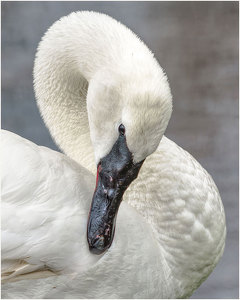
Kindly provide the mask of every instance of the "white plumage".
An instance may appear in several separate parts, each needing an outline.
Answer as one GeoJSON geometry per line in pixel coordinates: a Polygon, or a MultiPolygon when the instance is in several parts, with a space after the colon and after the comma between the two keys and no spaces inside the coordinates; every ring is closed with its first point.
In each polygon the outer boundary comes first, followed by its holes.
{"type": "Polygon", "coordinates": [[[55,140],[68,156],[34,144],[10,132],[2,131],[2,271],[4,282],[2,286],[2,297],[10,298],[177,298],[190,296],[215,267],[223,252],[226,232],[224,211],[218,191],[211,177],[196,161],[193,157],[163,135],[171,113],[171,93],[165,76],[149,50],[129,29],[107,16],[91,12],[77,12],[56,22],[48,31],[39,47],[34,70],[35,91],[42,116],[55,140]],[[98,256],[89,253],[86,235],[87,219],[95,182],[95,163],[109,152],[117,137],[117,128],[120,123],[125,124],[127,144],[137,162],[147,157],[137,178],[126,191],[118,215],[115,238],[111,247],[104,255],[98,256]]]}

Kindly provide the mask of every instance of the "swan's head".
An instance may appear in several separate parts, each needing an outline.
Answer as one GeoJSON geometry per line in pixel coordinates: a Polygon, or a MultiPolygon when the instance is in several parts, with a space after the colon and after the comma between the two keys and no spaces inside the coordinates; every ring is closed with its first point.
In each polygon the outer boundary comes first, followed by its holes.
{"type": "Polygon", "coordinates": [[[88,112],[90,129],[92,142],[95,150],[95,155],[97,166],[97,173],[96,188],[93,197],[88,224],[88,240],[90,251],[96,254],[100,254],[110,247],[114,236],[116,217],[124,192],[136,177],[146,157],[156,150],[167,126],[172,110],[172,99],[170,89],[166,77],[160,69],[160,77],[150,75],[145,78],[144,82],[140,81],[136,78],[132,82],[122,79],[110,77],[103,83],[103,78],[106,80],[106,75],[98,77],[89,85],[88,96],[88,112]]]}

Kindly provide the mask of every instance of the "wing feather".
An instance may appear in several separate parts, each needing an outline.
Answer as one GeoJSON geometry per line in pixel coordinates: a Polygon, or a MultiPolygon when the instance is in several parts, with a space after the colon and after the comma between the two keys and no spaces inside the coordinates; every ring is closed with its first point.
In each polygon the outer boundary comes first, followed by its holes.
{"type": "Polygon", "coordinates": [[[2,131],[2,158],[1,162],[2,178],[2,272],[4,280],[25,275],[40,271],[47,275],[46,270],[53,272],[75,270],[80,270],[89,264],[92,259],[89,253],[85,236],[87,217],[94,184],[94,176],[88,171],[61,153],[39,146],[16,135],[6,131],[2,131]]]}

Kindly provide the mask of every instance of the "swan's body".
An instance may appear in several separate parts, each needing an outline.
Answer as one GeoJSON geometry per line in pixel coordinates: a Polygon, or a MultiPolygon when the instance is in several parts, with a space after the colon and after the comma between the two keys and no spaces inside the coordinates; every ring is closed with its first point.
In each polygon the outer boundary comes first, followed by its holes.
{"type": "Polygon", "coordinates": [[[58,144],[75,162],[66,156],[46,148],[38,146],[9,132],[2,132],[3,161],[2,197],[3,201],[2,234],[2,270],[4,274],[3,297],[9,298],[175,298],[190,296],[215,267],[223,252],[226,232],[224,211],[218,191],[212,179],[191,155],[163,136],[171,111],[170,91],[165,77],[147,48],[126,28],[108,17],[93,13],[83,12],[64,18],[49,31],[39,50],[35,68],[35,88],[41,112],[46,123],[58,144]],[[95,181],[94,152],[96,163],[108,153],[117,137],[112,124],[119,125],[118,114],[126,125],[127,144],[137,162],[147,157],[137,178],[126,191],[118,215],[115,238],[111,247],[102,257],[89,253],[86,236],[87,219],[95,181]],[[132,100],[133,95],[143,105],[138,117],[134,119],[134,109],[139,103],[132,100]],[[160,106],[156,106],[158,97],[162,98],[160,106]],[[153,127],[160,130],[154,135],[153,127]],[[87,110],[89,119],[90,131],[88,127],[87,110]],[[149,127],[146,122],[150,116],[149,127]],[[131,58],[127,49],[131,49],[131,58]],[[146,97],[141,100],[141,93],[146,97]],[[94,147],[92,151],[91,138],[94,147]],[[155,113],[156,107],[160,112],[155,113]],[[154,122],[160,118],[161,122],[154,122]]]}

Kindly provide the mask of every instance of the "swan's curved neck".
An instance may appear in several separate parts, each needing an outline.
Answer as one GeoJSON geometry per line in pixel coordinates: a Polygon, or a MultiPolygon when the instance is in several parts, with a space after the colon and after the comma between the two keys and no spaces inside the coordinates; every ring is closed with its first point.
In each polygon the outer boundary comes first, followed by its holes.
{"type": "MultiPolygon", "coordinates": [[[[91,118],[90,110],[98,106],[99,111],[94,112],[102,119],[106,119],[100,108],[104,106],[104,110],[109,112],[115,123],[119,122],[116,111],[122,111],[124,102],[129,97],[129,93],[137,93],[144,94],[146,88],[151,90],[152,95],[156,93],[156,87],[162,86],[162,91],[157,89],[157,96],[162,93],[164,98],[166,94],[170,92],[165,76],[149,49],[127,28],[113,19],[104,15],[88,12],[79,12],[63,18],[52,26],[43,38],[39,46],[34,67],[34,84],[36,96],[42,116],[53,137],[58,145],[66,154],[91,171],[96,171],[92,143],[96,139],[90,138],[94,131],[89,126],[88,118],[91,118]],[[89,108],[88,98],[91,98],[91,107],[89,108]]],[[[104,128],[99,136],[109,133],[105,138],[104,156],[110,151],[116,137],[115,128],[104,128]]],[[[171,105],[168,113],[164,107],[162,111],[164,121],[159,130],[164,131],[167,125],[171,109],[171,105]]],[[[99,131],[105,122],[95,125],[99,131]]],[[[159,142],[161,131],[155,143],[159,142]]],[[[94,146],[96,156],[97,142],[94,146]]],[[[135,148],[140,148],[135,141],[135,148]]]]}
{"type": "MultiPolygon", "coordinates": [[[[74,43],[75,39],[74,29],[61,27],[63,30],[59,30],[57,22],[54,30],[50,30],[43,39],[39,46],[38,52],[36,56],[34,71],[34,86],[38,105],[43,118],[52,136],[60,148],[69,156],[88,169],[94,171],[94,159],[92,146],[90,138],[86,103],[86,99],[88,88],[87,72],[84,74],[80,72],[78,55],[82,54],[81,49],[75,47],[74,43]],[[68,30],[72,31],[71,37],[68,33],[68,30]]],[[[88,68],[82,68],[83,71],[88,68]]]]}

